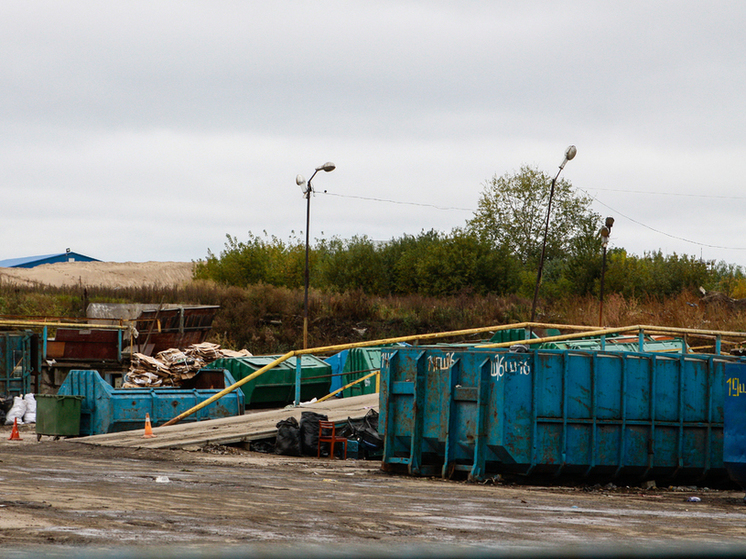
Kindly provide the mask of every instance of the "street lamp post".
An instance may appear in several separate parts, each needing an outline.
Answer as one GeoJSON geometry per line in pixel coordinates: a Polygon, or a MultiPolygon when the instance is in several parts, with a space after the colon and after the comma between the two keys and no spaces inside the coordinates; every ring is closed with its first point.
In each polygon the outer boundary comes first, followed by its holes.
{"type": "Polygon", "coordinates": [[[604,289],[607,248],[611,229],[614,223],[614,217],[607,217],[605,221],[605,225],[600,229],[600,233],[602,241],[602,247],[603,253],[599,300],[599,327],[603,326],[603,311],[604,289]]]}
{"type": "Polygon", "coordinates": [[[305,350],[308,346],[308,302],[309,280],[309,239],[310,217],[310,207],[311,195],[313,191],[312,180],[319,171],[331,172],[336,168],[335,164],[331,162],[327,162],[321,166],[317,167],[314,172],[308,180],[307,183],[302,175],[297,175],[296,180],[296,184],[300,186],[307,201],[305,242],[305,261],[304,284],[304,303],[303,326],[303,347],[305,350]]]}
{"type": "Polygon", "coordinates": [[[576,146],[570,145],[565,152],[565,157],[559,168],[558,172],[552,180],[551,185],[546,217],[542,248],[538,269],[534,295],[532,304],[531,317],[530,321],[534,322],[535,318],[538,294],[540,284],[541,280],[547,240],[552,202],[556,182],[566,163],[574,158],[577,152],[576,146]]]}

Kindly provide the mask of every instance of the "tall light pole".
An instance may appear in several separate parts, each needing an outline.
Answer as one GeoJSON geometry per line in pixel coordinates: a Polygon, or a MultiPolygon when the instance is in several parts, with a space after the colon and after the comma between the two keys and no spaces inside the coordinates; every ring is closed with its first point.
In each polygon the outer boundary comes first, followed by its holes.
{"type": "Polygon", "coordinates": [[[547,210],[544,234],[543,239],[542,250],[538,269],[534,295],[532,304],[531,317],[530,321],[534,323],[535,317],[538,294],[542,273],[546,247],[549,223],[553,196],[556,182],[566,163],[574,158],[577,152],[576,146],[570,145],[565,152],[565,157],[559,168],[558,172],[552,180],[550,189],[550,193],[547,210]]]}
{"type": "Polygon", "coordinates": [[[602,269],[600,286],[599,307],[599,327],[603,326],[603,309],[604,289],[605,273],[606,263],[607,247],[609,240],[611,229],[614,223],[614,217],[607,217],[605,221],[605,225],[600,229],[600,233],[602,241],[603,258],[602,261],[602,269]]]}
{"type": "Polygon", "coordinates": [[[308,302],[309,280],[309,238],[310,216],[310,208],[311,194],[313,193],[312,180],[319,171],[331,172],[336,168],[335,164],[331,162],[327,162],[321,166],[317,167],[314,172],[308,180],[307,183],[302,175],[297,175],[296,179],[296,183],[300,186],[307,201],[305,244],[305,262],[304,285],[304,304],[303,327],[303,347],[305,350],[308,346],[308,302]]]}

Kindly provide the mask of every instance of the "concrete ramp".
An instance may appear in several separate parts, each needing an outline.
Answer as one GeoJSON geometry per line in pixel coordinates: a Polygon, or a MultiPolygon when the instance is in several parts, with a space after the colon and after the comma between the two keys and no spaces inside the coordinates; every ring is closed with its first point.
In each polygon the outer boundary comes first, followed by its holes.
{"type": "Polygon", "coordinates": [[[232,444],[274,437],[277,431],[276,423],[292,416],[299,420],[303,411],[312,411],[329,416],[329,421],[342,422],[348,418],[357,419],[364,417],[370,409],[379,410],[379,394],[366,395],[341,399],[333,399],[300,407],[248,413],[240,416],[153,428],[154,438],[143,438],[144,428],[140,430],[66,439],[70,442],[105,446],[165,449],[210,444],[232,444]]]}

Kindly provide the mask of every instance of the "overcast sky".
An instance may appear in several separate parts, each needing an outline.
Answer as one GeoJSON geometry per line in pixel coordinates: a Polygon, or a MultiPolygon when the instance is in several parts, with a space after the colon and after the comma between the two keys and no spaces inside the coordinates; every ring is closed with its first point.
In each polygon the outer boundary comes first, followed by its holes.
{"type": "Polygon", "coordinates": [[[434,228],[446,232],[470,219],[486,181],[529,164],[554,176],[569,143],[579,151],[561,176],[596,198],[593,209],[616,218],[610,245],[639,255],[656,249],[746,265],[746,193],[741,185],[746,174],[746,1],[530,1],[191,1],[97,2],[2,1],[0,14],[0,259],[62,252],[67,248],[106,261],[190,261],[224,249],[226,233],[246,241],[249,231],[285,238],[305,232],[305,201],[294,179],[331,160],[338,169],[316,175],[311,206],[311,238],[366,236],[383,241],[434,228]]]}

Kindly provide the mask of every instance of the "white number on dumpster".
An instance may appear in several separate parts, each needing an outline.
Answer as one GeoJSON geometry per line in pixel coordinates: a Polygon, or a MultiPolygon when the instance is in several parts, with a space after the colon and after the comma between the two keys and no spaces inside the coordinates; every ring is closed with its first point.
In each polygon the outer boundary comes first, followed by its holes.
{"type": "Polygon", "coordinates": [[[442,356],[428,356],[428,370],[432,372],[437,371],[448,370],[453,366],[454,362],[453,356],[454,354],[453,352],[449,352],[442,356]]]}
{"type": "Polygon", "coordinates": [[[527,361],[506,360],[504,356],[500,355],[494,357],[491,361],[491,376],[497,378],[498,380],[503,377],[505,373],[517,373],[523,375],[530,375],[530,365],[527,361]]]}

